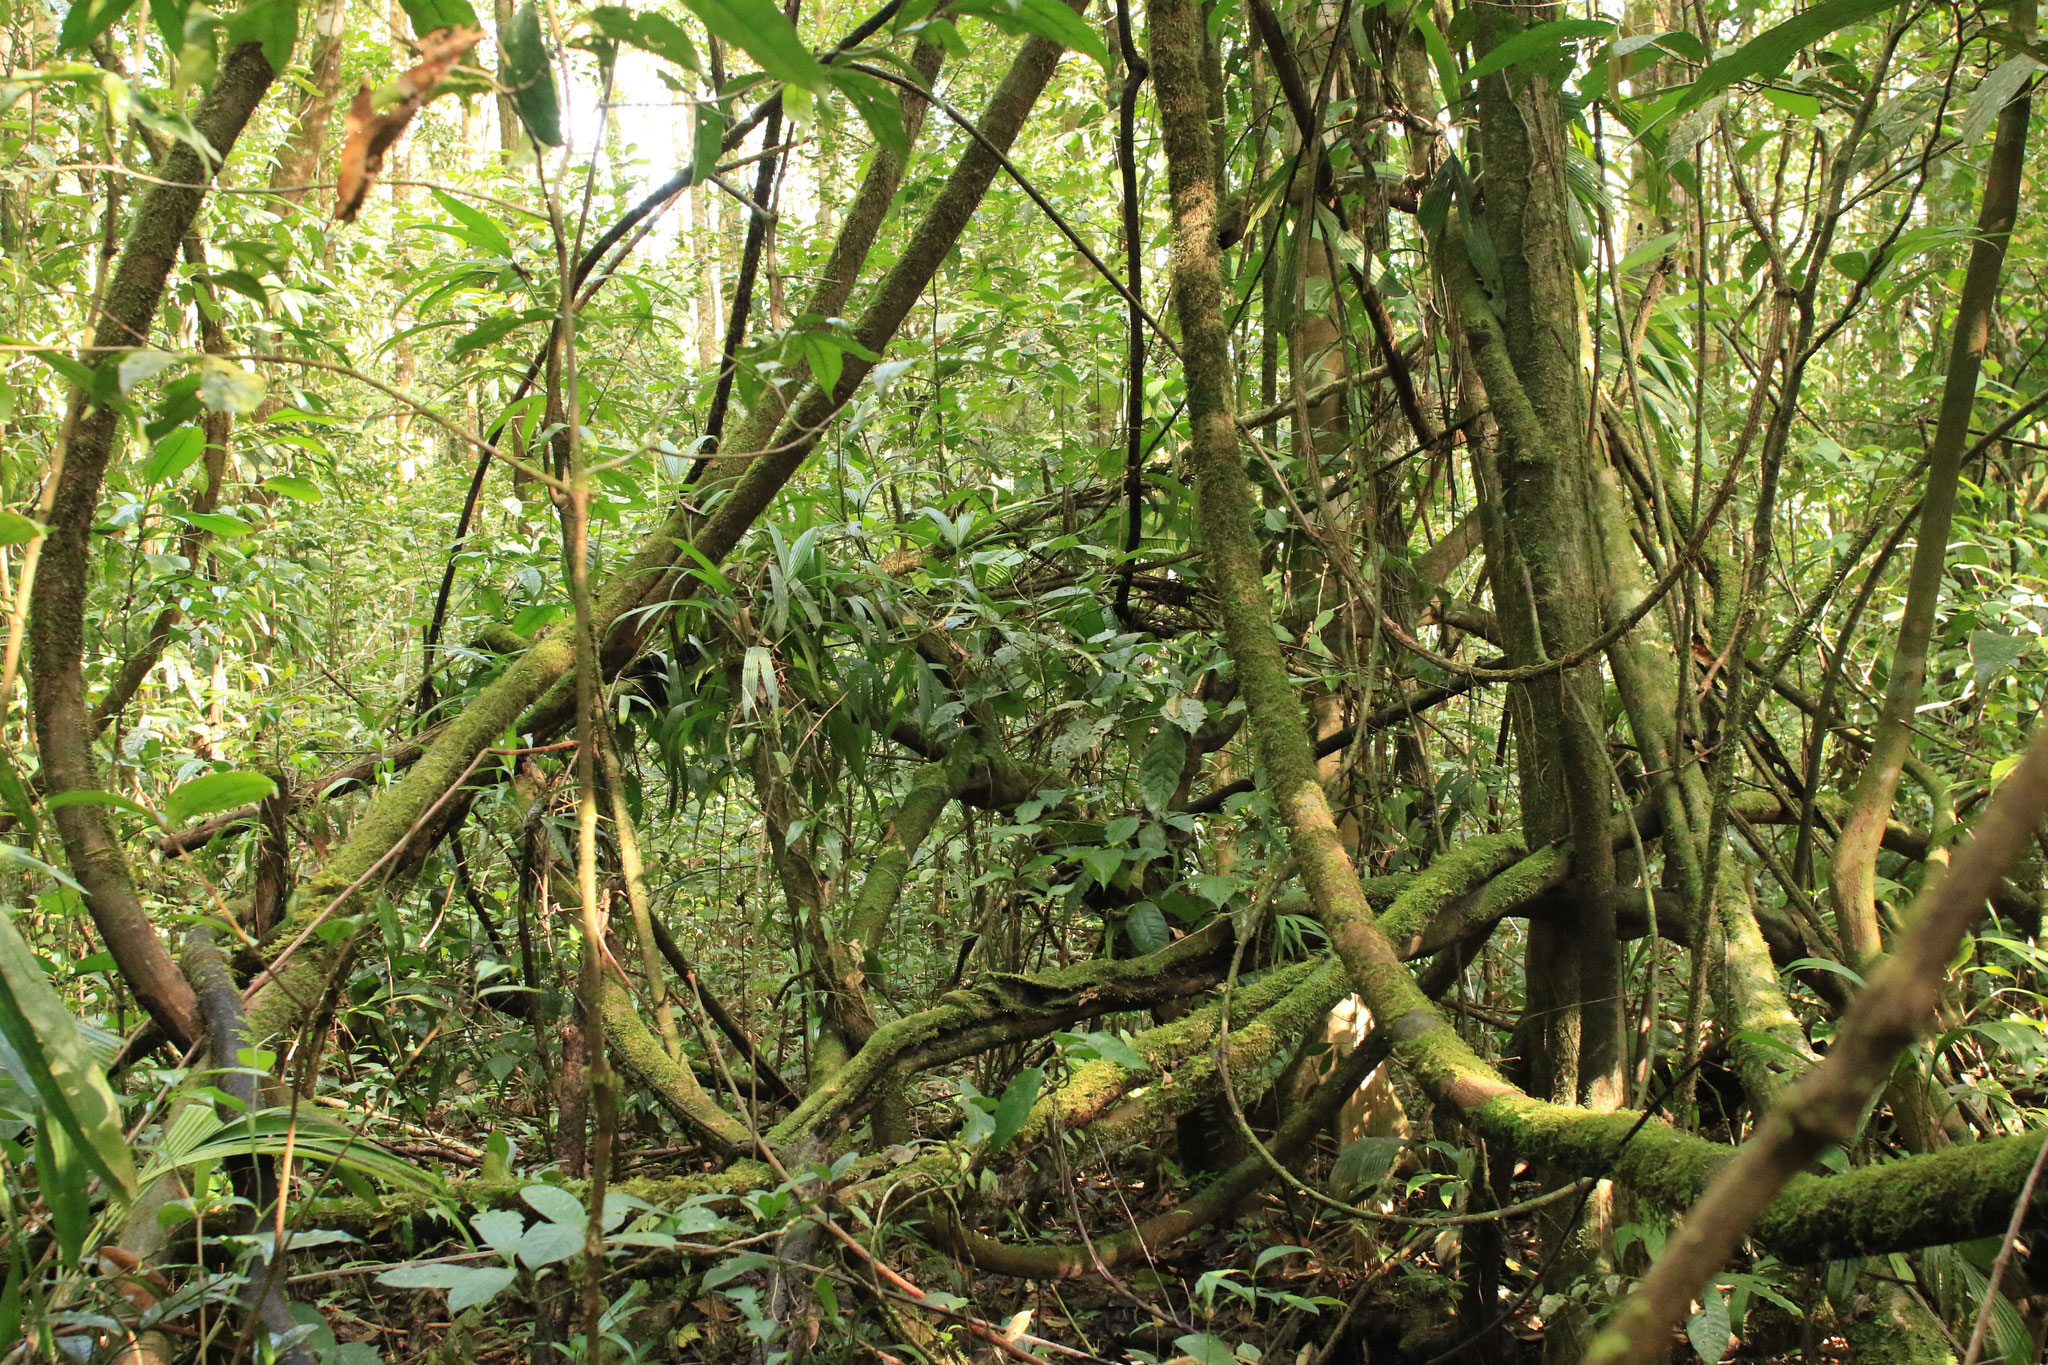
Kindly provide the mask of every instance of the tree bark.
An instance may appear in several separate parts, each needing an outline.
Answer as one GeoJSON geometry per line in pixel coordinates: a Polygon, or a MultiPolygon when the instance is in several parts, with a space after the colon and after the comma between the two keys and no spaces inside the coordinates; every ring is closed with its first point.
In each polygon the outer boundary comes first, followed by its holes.
{"type": "MultiPolygon", "coordinates": [[[[84,692],[85,607],[92,574],[90,533],[103,481],[117,441],[120,419],[113,407],[76,392],[66,421],[71,433],[56,480],[52,519],[31,594],[30,691],[46,795],[95,790],[100,782],[84,692]]],[[[81,804],[62,806],[53,812],[74,875],[84,889],[86,904],[125,981],[158,1026],[183,1049],[193,1046],[204,1033],[195,998],[142,905],[106,806],[81,804]]],[[[191,148],[179,143],[163,163],[162,180],[143,195],[95,330],[92,363],[107,359],[110,351],[147,345],[168,279],[205,196],[211,171],[191,148]]],[[[272,83],[274,74],[258,43],[244,43],[228,55],[192,122],[224,159],[272,83]]]]}
{"type": "MultiPolygon", "coordinates": [[[[2000,112],[1975,235],[1959,301],[1904,609],[1892,657],[1883,707],[1836,846],[1828,894],[1846,943],[1857,960],[1868,962],[1884,951],[1875,906],[1876,857],[1913,741],[1911,723],[1923,693],[1928,653],[1945,573],[1949,533],[1979,375],[1988,344],[2005,255],[2016,218],[2031,109],[2030,87],[2025,87],[2000,112]]],[[[2032,32],[2033,0],[2018,0],[2011,16],[2016,29],[2032,32]]]]}

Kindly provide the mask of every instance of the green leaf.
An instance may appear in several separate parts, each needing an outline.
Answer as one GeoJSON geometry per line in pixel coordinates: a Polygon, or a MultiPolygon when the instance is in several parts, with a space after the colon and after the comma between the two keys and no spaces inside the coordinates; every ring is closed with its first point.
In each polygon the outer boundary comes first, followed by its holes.
{"type": "Polygon", "coordinates": [[[1405,1144],[1401,1138],[1386,1136],[1367,1136],[1351,1143],[1340,1152],[1332,1167],[1331,1180],[1332,1186],[1346,1195],[1377,1187],[1389,1173],[1405,1144]]]}
{"type": "Polygon", "coordinates": [[[1986,76],[1973,94],[1959,129],[1959,145],[1964,148],[1972,147],[1989,129],[2003,110],[2025,87],[2028,80],[2042,65],[2032,57],[2022,54],[2007,59],[1986,76]]]}
{"type": "Polygon", "coordinates": [[[1203,700],[1184,694],[1176,694],[1161,706],[1161,715],[1192,738],[1207,719],[1208,708],[1203,700]]]}
{"type": "Polygon", "coordinates": [[[33,837],[40,832],[40,820],[34,809],[27,786],[22,780],[10,754],[0,747],[0,802],[33,837]]]}
{"type": "Polygon", "coordinates": [[[831,74],[842,92],[854,107],[881,147],[898,156],[907,155],[909,144],[903,122],[900,100],[894,87],[865,73],[834,68],[831,74]]]}
{"type": "Polygon", "coordinates": [[[480,26],[475,12],[468,0],[400,0],[400,4],[412,22],[416,36],[423,37],[436,30],[447,28],[476,28],[480,26]]]}
{"type": "Polygon", "coordinates": [[[232,363],[212,356],[203,357],[199,396],[206,407],[215,411],[225,411],[244,416],[251,415],[262,402],[267,386],[263,378],[232,363]]]}
{"type": "Polygon", "coordinates": [[[119,362],[118,378],[121,391],[124,395],[130,393],[136,385],[144,382],[180,360],[177,354],[151,348],[129,351],[119,362]]]}
{"type": "Polygon", "coordinates": [[[323,496],[318,487],[309,480],[299,476],[279,475],[263,479],[263,485],[266,489],[297,501],[310,503],[319,501],[323,496]]]}
{"type": "Polygon", "coordinates": [[[1173,940],[1163,912],[1151,901],[1137,903],[1128,913],[1125,924],[1126,933],[1134,949],[1141,955],[1148,955],[1170,946],[1173,940]]]}
{"type": "Polygon", "coordinates": [[[497,222],[476,208],[439,189],[433,189],[430,194],[460,225],[453,233],[470,245],[488,254],[509,259],[515,254],[510,238],[497,222]]]}
{"type": "Polygon", "coordinates": [[[993,1111],[994,1128],[989,1141],[988,1151],[990,1155],[1000,1151],[1021,1129],[1043,1085],[1043,1070],[1034,1067],[1025,1069],[1006,1086],[993,1111]]]}
{"type": "Polygon", "coordinates": [[[757,1252],[744,1252],[727,1258],[704,1273],[701,1284],[703,1290],[712,1290],[753,1271],[775,1267],[778,1263],[773,1256],[757,1252]]]}
{"type": "Polygon", "coordinates": [[[471,1219],[471,1225],[476,1235],[501,1256],[509,1260],[515,1256],[525,1225],[524,1217],[515,1211],[503,1209],[495,1209],[478,1214],[471,1219]]]}
{"type": "Polygon", "coordinates": [[[1773,76],[1783,71],[1798,52],[1841,29],[1872,18],[1895,7],[1899,0],[1826,0],[1757,36],[1729,55],[1714,61],[1691,83],[1666,94],[1652,106],[1642,125],[1645,129],[1681,116],[1741,81],[1773,76]]]}
{"type": "Polygon", "coordinates": [[[202,428],[186,425],[175,429],[156,444],[139,473],[145,487],[173,482],[201,457],[205,448],[205,437],[202,428]]]}
{"type": "Polygon", "coordinates": [[[452,1315],[471,1307],[490,1301],[511,1284],[517,1272],[510,1266],[458,1267],[450,1268],[461,1272],[457,1282],[449,1287],[448,1308],[452,1315]]]}
{"type": "Polygon", "coordinates": [[[277,788],[275,782],[264,774],[244,770],[205,773],[178,786],[164,802],[165,821],[174,829],[194,818],[253,803],[275,795],[277,788]]]}
{"type": "Polygon", "coordinates": [[[551,315],[547,309],[529,309],[522,313],[497,315],[484,321],[452,343],[448,351],[449,360],[459,360],[493,345],[515,330],[531,322],[551,315]]]}
{"type": "Polygon", "coordinates": [[[38,1149],[39,1185],[50,1210],[59,1256],[64,1265],[77,1266],[93,1223],[87,1191],[92,1173],[81,1160],[80,1152],[62,1124],[50,1123],[40,1132],[38,1149]]]}
{"type": "Polygon", "coordinates": [[[64,50],[85,51],[91,46],[92,41],[123,17],[133,5],[134,0],[75,0],[65,17],[60,33],[60,45],[64,50]]]}
{"type": "Polygon", "coordinates": [[[567,1223],[542,1221],[527,1229],[520,1239],[517,1254],[519,1261],[530,1269],[537,1269],[567,1260],[581,1253],[584,1247],[584,1229],[567,1223]]]}
{"type": "Polygon", "coordinates": [[[12,545],[23,544],[45,533],[46,528],[22,514],[9,510],[0,512],[0,545],[12,545]]]}
{"type": "Polygon", "coordinates": [[[780,6],[769,0],[685,0],[686,4],[713,35],[743,51],[771,78],[817,94],[826,93],[831,83],[825,69],[805,46],[780,6]]]}
{"type": "Polygon", "coordinates": [[[49,1127],[62,1130],[83,1165],[124,1196],[133,1196],[137,1187],[133,1158],[122,1130],[118,1106],[101,1069],[92,1061],[75,1021],[50,985],[40,963],[16,929],[11,913],[0,909],[0,1034],[23,1069],[16,1081],[36,1096],[49,1127]]]}
{"type": "Polygon", "coordinates": [[[2027,650],[2030,641],[2025,637],[2000,631],[1979,630],[1971,633],[1968,644],[1973,666],[1973,678],[1980,691],[1990,681],[2013,668],[2027,650]]]}
{"type": "Polygon", "coordinates": [[[1153,1067],[1149,1061],[1114,1032],[1104,1031],[1077,1035],[1080,1045],[1092,1051],[1101,1059],[1133,1071],[1149,1071],[1153,1067]]]}
{"type": "Polygon", "coordinates": [[[1255,1259],[1254,1270],[1255,1274],[1273,1260],[1292,1254],[1313,1254],[1308,1247],[1289,1244],[1280,1244],[1264,1248],[1255,1259]]]}
{"type": "Polygon", "coordinates": [[[1583,19],[1566,19],[1536,25],[1513,35],[1498,44],[1463,74],[1464,83],[1474,84],[1509,67],[1537,57],[1560,53],[1569,45],[1582,39],[1607,36],[1615,31],[1615,25],[1606,21],[1583,19]]]}
{"type": "Polygon", "coordinates": [[[145,1186],[175,1170],[226,1158],[282,1154],[288,1144],[309,1170],[329,1165],[380,1179],[400,1188],[436,1192],[444,1188],[436,1174],[395,1156],[340,1123],[283,1108],[265,1109],[224,1122],[209,1106],[191,1106],[158,1143],[140,1179],[145,1186]]]}
{"type": "Polygon", "coordinates": [[[1185,1334],[1176,1338],[1174,1344],[1183,1356],[1199,1365],[1238,1365],[1238,1359],[1232,1347],[1222,1338],[1210,1333],[1185,1334]]]}
{"type": "Polygon", "coordinates": [[[586,1210],[574,1194],[558,1186],[534,1183],[521,1190],[522,1200],[549,1221],[574,1227],[580,1229],[586,1217],[586,1210]]]}
{"type": "Polygon", "coordinates": [[[550,59],[534,0],[525,0],[518,10],[508,33],[503,36],[503,83],[515,91],[514,101],[523,121],[535,140],[547,146],[561,145],[559,102],[550,59]]]}
{"type": "Polygon", "coordinates": [[[51,795],[44,803],[49,810],[56,810],[71,806],[91,805],[121,809],[141,816],[153,824],[157,822],[157,813],[133,799],[114,793],[92,789],[74,789],[51,795]]]}
{"type": "Polygon", "coordinates": [[[1058,0],[963,0],[948,11],[950,17],[979,17],[1012,34],[1042,37],[1095,60],[1107,71],[1113,68],[1113,60],[1099,33],[1074,11],[1058,0]]]}
{"type": "Polygon", "coordinates": [[[1716,1365],[1725,1357],[1731,1342],[1731,1332],[1727,1300],[1720,1289],[1710,1286],[1703,1293],[1701,1309],[1692,1315],[1686,1325],[1686,1336],[1705,1365],[1716,1365]]]}
{"type": "Polygon", "coordinates": [[[264,56],[275,71],[282,72],[288,67],[297,36],[299,12],[297,0],[252,0],[242,8],[228,15],[224,22],[225,34],[231,46],[254,40],[262,43],[264,56]]]}
{"type": "Polygon", "coordinates": [[[70,890],[83,894],[83,887],[64,871],[46,863],[13,844],[0,843],[0,863],[6,863],[39,874],[48,876],[70,890]]]}
{"type": "Polygon", "coordinates": [[[716,166],[722,147],[725,125],[723,112],[715,101],[700,101],[695,107],[693,169],[693,181],[700,184],[706,182],[716,166]]]}
{"type": "Polygon", "coordinates": [[[1164,812],[1179,787],[1187,751],[1187,735],[1181,728],[1169,725],[1161,728],[1148,745],[1141,760],[1138,780],[1141,799],[1147,809],[1155,815],[1164,812]]]}
{"type": "Polygon", "coordinates": [[[211,534],[230,539],[248,535],[255,529],[251,523],[233,514],[188,512],[181,515],[184,521],[211,534]]]}
{"type": "Polygon", "coordinates": [[[1123,852],[1115,849],[1092,849],[1081,853],[1081,860],[1097,883],[1106,887],[1110,885],[1123,860],[1123,852]]]}
{"type": "Polygon", "coordinates": [[[650,11],[637,13],[622,6],[606,5],[591,10],[586,17],[593,30],[604,37],[633,46],[662,58],[692,72],[702,70],[696,48],[685,30],[670,17],[650,11]]]}

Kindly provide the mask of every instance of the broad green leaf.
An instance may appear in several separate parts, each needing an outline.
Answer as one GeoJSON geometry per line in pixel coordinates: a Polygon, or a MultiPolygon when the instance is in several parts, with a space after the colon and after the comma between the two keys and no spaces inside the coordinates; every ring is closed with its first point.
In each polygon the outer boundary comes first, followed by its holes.
{"type": "Polygon", "coordinates": [[[232,363],[212,356],[202,358],[199,396],[206,407],[215,411],[227,411],[242,417],[252,414],[261,403],[268,386],[263,378],[232,363]]]}
{"type": "Polygon", "coordinates": [[[1148,744],[1141,760],[1138,779],[1140,796],[1146,808],[1155,815],[1164,812],[1179,787],[1187,753],[1187,733],[1176,725],[1162,726],[1148,744]]]}
{"type": "Polygon", "coordinates": [[[73,789],[46,797],[45,804],[48,809],[55,810],[73,806],[99,806],[119,809],[141,816],[152,823],[156,823],[158,816],[148,807],[124,795],[93,789],[73,789]]]}
{"type": "Polygon", "coordinates": [[[11,545],[24,544],[45,533],[46,528],[22,514],[10,511],[0,511],[0,545],[11,545]]]}
{"type": "Polygon", "coordinates": [[[284,1108],[268,1109],[223,1120],[211,1106],[190,1106],[156,1145],[140,1178],[144,1186],[176,1170],[233,1157],[279,1155],[289,1146],[309,1171],[329,1167],[378,1178],[399,1188],[439,1193],[443,1184],[435,1173],[387,1152],[369,1139],[334,1121],[284,1108]]]}
{"type": "Polygon", "coordinates": [[[64,50],[84,52],[96,38],[124,16],[134,4],[134,0],[75,0],[66,13],[59,37],[60,45],[64,50]]]}
{"type": "Polygon", "coordinates": [[[1115,849],[1093,849],[1084,851],[1081,855],[1081,860],[1097,883],[1106,887],[1110,885],[1124,860],[1123,853],[1115,849]]]}
{"type": "Polygon", "coordinates": [[[40,819],[35,810],[27,786],[23,781],[10,753],[0,746],[0,803],[32,837],[40,832],[40,819]]]}
{"type": "Polygon", "coordinates": [[[1208,706],[1201,699],[1184,694],[1176,694],[1168,699],[1161,707],[1161,715],[1192,738],[1207,719],[1208,706]]]}
{"type": "Polygon", "coordinates": [[[1172,944],[1172,936],[1163,913],[1158,906],[1148,900],[1133,906],[1126,917],[1125,926],[1127,935],[1138,954],[1145,955],[1160,951],[1172,944]]]}
{"type": "Polygon", "coordinates": [[[274,795],[277,789],[274,781],[264,774],[244,770],[205,773],[178,786],[164,802],[165,822],[175,829],[194,818],[253,803],[274,795]]]}
{"type": "Polygon", "coordinates": [[[1607,36],[1616,28],[1611,22],[1583,19],[1564,19],[1536,25],[1513,35],[1498,44],[1463,74],[1464,83],[1474,84],[1509,67],[1537,57],[1560,53],[1569,45],[1582,39],[1607,36]]]}
{"type": "Polygon", "coordinates": [[[230,45],[253,41],[262,42],[264,55],[275,71],[282,72],[288,67],[297,36],[299,12],[297,0],[251,0],[248,4],[226,16],[223,26],[230,45]]]}
{"type": "Polygon", "coordinates": [[[93,1222],[87,1190],[93,1173],[81,1158],[80,1150],[62,1123],[48,1122],[40,1130],[38,1147],[39,1187],[49,1208],[61,1262],[69,1267],[78,1265],[93,1222]]]}
{"type": "Polygon", "coordinates": [[[173,482],[202,457],[205,449],[205,438],[202,428],[186,425],[175,429],[156,444],[139,473],[146,487],[173,482]]]}
{"type": "Polygon", "coordinates": [[[558,96],[549,53],[534,0],[527,0],[519,8],[508,32],[501,35],[504,56],[502,82],[514,91],[514,102],[525,125],[536,140],[546,146],[559,146],[562,142],[558,96]]]}
{"type": "Polygon", "coordinates": [[[469,0],[400,0],[400,4],[412,22],[417,37],[423,37],[436,30],[447,28],[479,28],[478,18],[469,0]]]}
{"type": "Polygon", "coordinates": [[[471,1226],[477,1236],[500,1255],[510,1261],[516,1254],[518,1245],[525,1228],[525,1218],[514,1210],[494,1209],[476,1215],[471,1220],[471,1226]]]}
{"type": "Polygon", "coordinates": [[[1726,1355],[1731,1342],[1731,1331],[1727,1299],[1718,1287],[1709,1286],[1703,1293],[1700,1310],[1691,1316],[1686,1325],[1686,1336],[1701,1359],[1707,1365],[1717,1365],[1726,1355]]]}
{"type": "Polygon", "coordinates": [[[516,1276],[515,1268],[507,1266],[484,1266],[480,1267],[452,1267],[461,1271],[460,1279],[449,1287],[448,1307],[450,1314],[457,1314],[470,1307],[490,1301],[511,1284],[516,1276]]]}
{"type": "Polygon", "coordinates": [[[1238,1357],[1229,1343],[1219,1336],[1210,1333],[1185,1334],[1175,1339],[1174,1344],[1181,1354],[1196,1365],[1239,1365],[1238,1357]]]}
{"type": "Polygon", "coordinates": [[[1980,690],[1993,680],[2014,667],[2027,650],[2030,642],[2026,637],[2001,631],[1980,630],[1970,633],[1969,652],[1972,660],[1974,681],[1980,690]]]}
{"type": "Polygon", "coordinates": [[[1113,68],[1113,60],[1099,33],[1078,14],[1059,0],[968,0],[963,0],[948,11],[950,17],[977,17],[992,23],[1008,33],[1041,37],[1095,60],[1106,72],[1113,68]]]}
{"type": "Polygon", "coordinates": [[[590,11],[585,17],[595,32],[613,41],[625,43],[658,56],[692,72],[702,70],[696,48],[686,31],[670,17],[651,11],[635,12],[623,6],[604,5],[590,11]]]}
{"type": "Polygon", "coordinates": [[[1263,1248],[1255,1259],[1254,1270],[1255,1274],[1272,1261],[1281,1257],[1294,1254],[1313,1254],[1310,1248],[1291,1244],[1279,1244],[1263,1248]]]}
{"type": "Polygon", "coordinates": [[[1391,1170],[1405,1144],[1401,1138],[1387,1136],[1368,1136],[1350,1143],[1339,1154],[1331,1169],[1331,1184],[1346,1196],[1361,1191],[1376,1188],[1391,1170]]]}
{"type": "Polygon", "coordinates": [[[716,101],[699,101],[694,108],[693,180],[700,184],[706,181],[715,169],[721,152],[726,120],[716,101]]]}
{"type": "Polygon", "coordinates": [[[1865,21],[1894,8],[1899,0],[1825,0],[1746,42],[1734,52],[1711,63],[1694,81],[1663,96],[1652,106],[1641,127],[1648,128],[1680,116],[1741,81],[1773,76],[1783,71],[1799,51],[1844,28],[1865,21]]]}
{"type": "Polygon", "coordinates": [[[439,189],[432,189],[431,196],[462,225],[455,232],[471,245],[494,256],[510,259],[515,253],[509,237],[498,223],[480,210],[439,189]]]}
{"type": "Polygon", "coordinates": [[[1959,129],[1959,143],[1964,148],[1972,147],[1987,132],[2003,110],[2024,88],[2041,63],[2031,56],[2021,54],[2009,58],[1993,70],[1978,86],[1971,99],[1959,129]]]}
{"type": "Polygon", "coordinates": [[[527,1229],[520,1239],[517,1254],[519,1261],[528,1268],[536,1270],[571,1258],[581,1253],[584,1246],[584,1229],[566,1223],[542,1221],[527,1229]]]}
{"type": "Polygon", "coordinates": [[[570,1192],[557,1186],[542,1184],[526,1186],[521,1192],[522,1200],[548,1220],[578,1228],[579,1232],[586,1217],[586,1210],[578,1198],[570,1192]]]}
{"type": "Polygon", "coordinates": [[[0,1033],[25,1071],[15,1079],[36,1095],[47,1124],[62,1130],[82,1163],[124,1196],[132,1196],[137,1188],[134,1161],[122,1130],[118,1105],[101,1069],[92,1061],[75,1021],[49,983],[41,965],[15,927],[11,912],[0,911],[0,1033]]]}
{"type": "Polygon", "coordinates": [[[834,68],[831,74],[842,92],[854,107],[881,147],[899,156],[908,153],[909,145],[903,122],[901,105],[896,88],[866,73],[834,68]]]}
{"type": "Polygon", "coordinates": [[[451,1287],[462,1267],[453,1264],[395,1266],[376,1275],[377,1282],[391,1287],[414,1289],[445,1289],[451,1287]]]}
{"type": "Polygon", "coordinates": [[[119,362],[118,375],[121,391],[125,394],[130,393],[135,387],[179,361],[181,357],[173,353],[151,348],[129,351],[119,362]]]}
{"type": "Polygon", "coordinates": [[[514,314],[503,314],[487,319],[454,341],[449,348],[448,357],[452,360],[459,360],[493,345],[522,326],[551,316],[551,310],[537,308],[514,314]]]}
{"type": "Polygon", "coordinates": [[[319,501],[322,496],[320,489],[309,480],[299,476],[279,475],[263,479],[263,485],[266,489],[297,501],[310,503],[319,501]]]}
{"type": "Polygon", "coordinates": [[[713,35],[745,52],[769,78],[821,95],[831,87],[826,70],[805,46],[779,5],[770,0],[685,0],[686,4],[713,35]]]}
{"type": "Polygon", "coordinates": [[[989,1141],[988,1154],[999,1152],[1022,1127],[1038,1097],[1044,1078],[1042,1069],[1026,1068],[1006,1086],[993,1111],[994,1128],[989,1141]]]}
{"type": "Polygon", "coordinates": [[[205,513],[189,512],[182,514],[183,520],[200,529],[220,537],[230,539],[248,535],[254,531],[254,526],[243,518],[227,513],[205,513]]]}
{"type": "Polygon", "coordinates": [[[1077,1043],[1094,1053],[1099,1058],[1132,1071],[1148,1071],[1152,1069],[1151,1063],[1114,1032],[1103,1031],[1076,1035],[1077,1043]]]}
{"type": "Polygon", "coordinates": [[[753,1271],[775,1267],[778,1263],[774,1257],[760,1252],[744,1252],[727,1258],[703,1273],[701,1288],[708,1291],[719,1287],[753,1271]]]}
{"type": "Polygon", "coordinates": [[[66,888],[83,895],[83,887],[67,873],[49,864],[11,843],[0,843],[0,863],[4,863],[38,874],[48,876],[66,888]]]}

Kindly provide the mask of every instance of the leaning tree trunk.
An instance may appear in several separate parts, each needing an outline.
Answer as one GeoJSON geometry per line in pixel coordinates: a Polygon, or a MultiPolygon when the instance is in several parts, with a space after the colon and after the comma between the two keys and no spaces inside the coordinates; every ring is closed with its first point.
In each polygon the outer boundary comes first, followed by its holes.
{"type": "MultiPolygon", "coordinates": [[[[46,795],[95,790],[99,784],[84,679],[85,607],[92,575],[91,528],[107,468],[121,431],[118,412],[86,393],[75,393],[67,416],[50,520],[30,597],[30,694],[46,795]]],[[[190,1048],[204,1035],[196,1000],[141,903],[106,806],[74,803],[52,811],[74,875],[84,889],[86,904],[127,984],[159,1027],[181,1047],[190,1048]]],[[[127,348],[146,346],[172,269],[200,208],[212,171],[189,146],[180,143],[163,162],[161,179],[144,194],[110,286],[87,360],[100,361],[127,348]]],[[[251,41],[230,52],[192,121],[206,141],[227,156],[275,75],[259,44],[251,41]]]]}
{"type": "MultiPolygon", "coordinates": [[[[1957,309],[1951,352],[1930,459],[1906,601],[1871,750],[1854,789],[1835,852],[1829,894],[1842,934],[1852,955],[1867,963],[1883,951],[1875,907],[1876,858],[1902,772],[1912,752],[1912,719],[1922,697],[1930,642],[1945,573],[1949,533],[1977,384],[1988,343],[2006,250],[2016,219],[2031,108],[2030,90],[2023,88],[2000,113],[1975,236],[1957,309]]],[[[2014,26],[2032,30],[2033,0],[2019,0],[2013,11],[2014,26]]]]}

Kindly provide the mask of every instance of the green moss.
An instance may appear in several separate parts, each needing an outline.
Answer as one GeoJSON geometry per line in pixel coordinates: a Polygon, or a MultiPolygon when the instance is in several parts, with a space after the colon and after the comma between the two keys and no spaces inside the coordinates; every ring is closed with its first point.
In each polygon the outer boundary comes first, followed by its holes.
{"type": "Polygon", "coordinates": [[[1859,1365],[1953,1365],[1957,1358],[1949,1336],[1942,1324],[1904,1287],[1894,1284],[1875,1284],[1870,1307],[1848,1324],[1844,1334],[1849,1342],[1850,1358],[1859,1365]]]}
{"type": "Polygon", "coordinates": [[[705,1092],[689,1069],[670,1055],[641,1019],[631,993],[614,977],[607,977],[602,1003],[605,1038],[622,1074],[647,1090],[695,1136],[726,1157],[752,1146],[752,1139],[746,1128],[705,1092]]]}
{"type": "Polygon", "coordinates": [[[1520,835],[1502,834],[1469,839],[1438,858],[1414,877],[1381,919],[1380,930],[1398,947],[1421,935],[1447,907],[1493,877],[1512,868],[1528,852],[1520,835]]]}

